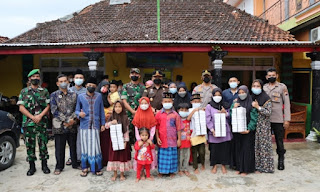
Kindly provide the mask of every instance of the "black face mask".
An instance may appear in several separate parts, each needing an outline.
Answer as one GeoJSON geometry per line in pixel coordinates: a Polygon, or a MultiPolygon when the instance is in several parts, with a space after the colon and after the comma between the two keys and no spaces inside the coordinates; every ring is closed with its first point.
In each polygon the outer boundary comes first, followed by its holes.
{"type": "Polygon", "coordinates": [[[137,76],[131,76],[131,80],[134,81],[136,81],[140,78],[137,76]]]}
{"type": "Polygon", "coordinates": [[[88,86],[87,89],[89,93],[91,93],[95,92],[95,88],[90,86],[88,86]]]}
{"type": "Polygon", "coordinates": [[[276,77],[271,77],[267,79],[270,83],[274,83],[276,81],[276,77]]]}
{"type": "Polygon", "coordinates": [[[209,83],[211,79],[209,77],[205,77],[203,81],[206,83],[209,83]]]}
{"type": "Polygon", "coordinates": [[[34,85],[38,85],[40,82],[40,80],[38,79],[31,79],[31,84],[34,85]]]}
{"type": "Polygon", "coordinates": [[[160,79],[154,79],[153,82],[157,85],[161,84],[162,80],[160,79]]]}

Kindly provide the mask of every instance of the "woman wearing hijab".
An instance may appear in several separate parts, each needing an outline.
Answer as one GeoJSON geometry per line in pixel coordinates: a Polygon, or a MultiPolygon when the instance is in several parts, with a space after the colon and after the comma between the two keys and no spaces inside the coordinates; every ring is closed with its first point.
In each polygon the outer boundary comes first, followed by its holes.
{"type": "Polygon", "coordinates": [[[269,173],[274,173],[274,163],[272,147],[271,125],[270,121],[270,117],[272,109],[272,105],[270,97],[263,91],[263,82],[259,79],[253,81],[252,86],[252,93],[253,91],[252,99],[253,101],[252,106],[257,109],[258,113],[258,117],[255,136],[255,163],[256,171],[262,173],[262,172],[269,173]]]}
{"type": "MultiPolygon", "coordinates": [[[[149,129],[149,140],[153,141],[154,139],[155,132],[157,123],[151,106],[150,101],[148,97],[141,97],[139,101],[139,106],[132,122],[132,123],[135,127],[135,132],[136,140],[139,141],[141,140],[139,133],[139,129],[141,128],[145,128],[149,129]]],[[[153,159],[153,161],[151,165],[151,170],[156,169],[157,167],[157,160],[155,150],[154,148],[152,151],[153,159]]],[[[134,161],[134,168],[136,171],[136,161],[134,161]]]]}
{"type": "Polygon", "coordinates": [[[226,110],[229,109],[229,104],[223,101],[222,94],[222,90],[219,88],[214,88],[212,94],[213,95],[212,99],[206,107],[206,120],[208,131],[209,129],[208,135],[208,139],[210,154],[210,166],[213,166],[212,171],[214,175],[217,171],[217,164],[222,164],[222,173],[224,174],[228,173],[225,166],[230,164],[230,141],[232,137],[231,129],[229,123],[229,112],[226,110]],[[220,113],[226,113],[226,118],[225,122],[226,126],[226,137],[216,137],[215,132],[216,129],[215,124],[215,120],[214,115],[220,113]]]}
{"type": "Polygon", "coordinates": [[[239,87],[238,93],[238,97],[235,102],[231,107],[231,109],[238,107],[242,107],[246,109],[247,131],[242,132],[238,134],[234,134],[234,141],[235,147],[234,151],[235,167],[237,174],[242,174],[240,175],[245,176],[249,173],[255,172],[255,151],[254,147],[255,137],[255,132],[258,114],[256,109],[252,107],[252,99],[249,93],[247,86],[243,85],[239,87]]]}
{"type": "Polygon", "coordinates": [[[189,93],[188,95],[187,87],[184,85],[182,85],[180,84],[177,89],[178,91],[178,92],[175,97],[174,102],[174,108],[177,112],[178,107],[180,103],[186,103],[190,106],[187,107],[191,108],[190,97],[189,93]]]}

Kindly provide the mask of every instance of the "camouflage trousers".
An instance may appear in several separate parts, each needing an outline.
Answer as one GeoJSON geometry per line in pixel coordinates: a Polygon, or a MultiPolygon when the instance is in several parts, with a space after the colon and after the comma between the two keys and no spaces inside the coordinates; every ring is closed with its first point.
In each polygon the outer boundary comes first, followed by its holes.
{"type": "Polygon", "coordinates": [[[130,125],[129,123],[129,141],[130,145],[134,145],[135,143],[136,138],[135,137],[135,127],[132,123],[133,119],[133,117],[131,113],[128,117],[130,125]]]}
{"type": "Polygon", "coordinates": [[[40,160],[44,160],[49,159],[48,150],[47,151],[48,136],[46,127],[42,125],[37,125],[33,126],[29,126],[25,128],[26,143],[27,153],[27,160],[29,161],[33,161],[37,160],[37,158],[35,152],[36,143],[36,139],[38,140],[39,150],[40,155],[39,153],[40,160]]]}

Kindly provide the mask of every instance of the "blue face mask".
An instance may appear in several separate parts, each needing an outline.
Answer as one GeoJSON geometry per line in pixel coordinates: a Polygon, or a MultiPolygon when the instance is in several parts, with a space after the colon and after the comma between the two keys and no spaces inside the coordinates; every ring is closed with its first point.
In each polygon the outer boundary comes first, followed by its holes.
{"type": "Polygon", "coordinates": [[[262,92],[261,88],[253,88],[251,89],[253,93],[253,94],[258,95],[262,92]]]}
{"type": "Polygon", "coordinates": [[[177,92],[177,88],[169,88],[169,91],[173,94],[175,94],[177,92]]]}
{"type": "Polygon", "coordinates": [[[163,104],[163,108],[167,110],[172,108],[173,104],[171,103],[163,103],[162,106],[163,104]]]}
{"type": "Polygon", "coordinates": [[[192,108],[199,108],[201,105],[201,103],[192,103],[192,108]]]}
{"type": "Polygon", "coordinates": [[[179,115],[183,118],[184,118],[188,117],[189,113],[190,112],[183,111],[179,111],[179,115]]]}
{"type": "Polygon", "coordinates": [[[83,79],[75,79],[75,84],[78,86],[82,85],[84,81],[83,79]]]}
{"type": "Polygon", "coordinates": [[[230,83],[229,84],[230,88],[234,89],[237,88],[238,84],[236,82],[232,82],[230,83]]]}

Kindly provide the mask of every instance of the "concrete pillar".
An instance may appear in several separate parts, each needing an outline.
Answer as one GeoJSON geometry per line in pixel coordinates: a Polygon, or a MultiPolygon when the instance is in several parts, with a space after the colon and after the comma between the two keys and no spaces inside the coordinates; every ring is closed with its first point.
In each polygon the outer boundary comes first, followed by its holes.
{"type": "Polygon", "coordinates": [[[221,88],[222,84],[222,73],[223,57],[227,55],[229,53],[226,51],[216,51],[214,50],[208,53],[208,54],[211,58],[212,65],[213,67],[213,83],[220,88],[221,88]]]}
{"type": "Polygon", "coordinates": [[[312,62],[311,61],[312,75],[312,100],[312,115],[311,119],[312,123],[312,128],[314,127],[318,130],[320,130],[320,52],[313,52],[311,53],[307,53],[306,56],[310,58],[311,58],[312,62]]]}
{"type": "Polygon", "coordinates": [[[83,55],[88,58],[89,62],[88,61],[88,66],[91,73],[92,78],[93,77],[96,77],[96,74],[98,62],[99,58],[103,56],[103,53],[99,52],[84,52],[83,55]]]}

